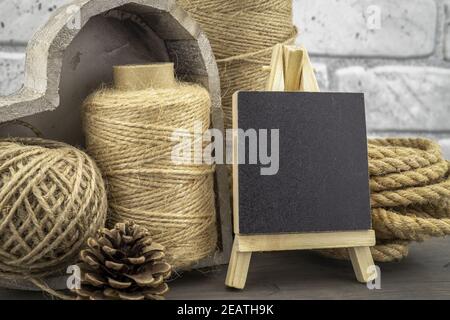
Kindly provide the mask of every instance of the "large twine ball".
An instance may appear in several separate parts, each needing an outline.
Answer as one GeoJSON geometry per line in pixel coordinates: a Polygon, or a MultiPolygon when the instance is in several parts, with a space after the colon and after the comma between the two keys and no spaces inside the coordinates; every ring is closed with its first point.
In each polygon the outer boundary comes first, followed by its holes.
{"type": "Polygon", "coordinates": [[[81,151],[66,144],[38,139],[9,139],[0,141],[0,277],[7,279],[23,279],[43,277],[59,272],[76,261],[78,253],[88,238],[94,235],[97,230],[105,224],[107,209],[107,197],[101,173],[91,158],[81,151]]]}

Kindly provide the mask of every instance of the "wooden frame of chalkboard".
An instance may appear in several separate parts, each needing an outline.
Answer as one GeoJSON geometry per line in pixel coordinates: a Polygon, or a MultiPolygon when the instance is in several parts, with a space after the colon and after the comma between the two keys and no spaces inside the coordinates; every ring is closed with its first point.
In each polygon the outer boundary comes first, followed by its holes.
{"type": "MultiPolygon", "coordinates": [[[[378,276],[373,270],[374,262],[369,248],[375,245],[375,234],[373,230],[349,230],[338,232],[312,232],[269,234],[241,234],[239,210],[240,206],[239,177],[239,157],[238,150],[239,140],[238,131],[234,130],[233,135],[233,207],[234,227],[235,237],[226,280],[226,286],[240,289],[244,289],[249,268],[252,252],[284,251],[293,250],[327,249],[336,248],[348,248],[349,255],[358,281],[366,283],[378,276]]],[[[272,58],[271,73],[266,90],[277,91],[283,91],[287,88],[291,91],[318,91],[318,85],[306,49],[280,45],[275,47],[272,58]]],[[[239,93],[235,93],[233,100],[233,128],[239,129],[238,108],[238,97],[239,93]]]]}

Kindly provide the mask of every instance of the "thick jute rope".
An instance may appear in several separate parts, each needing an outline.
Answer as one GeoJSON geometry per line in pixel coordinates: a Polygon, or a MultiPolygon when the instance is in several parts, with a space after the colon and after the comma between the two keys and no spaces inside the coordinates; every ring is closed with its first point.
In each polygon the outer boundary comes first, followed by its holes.
{"type": "Polygon", "coordinates": [[[0,277],[8,281],[28,280],[41,287],[44,285],[42,279],[62,271],[69,265],[76,262],[80,250],[90,236],[94,235],[98,229],[104,226],[107,212],[107,199],[104,183],[100,172],[93,160],[83,152],[66,144],[34,138],[0,139],[0,277]]]}
{"type": "Polygon", "coordinates": [[[213,175],[214,166],[205,164],[176,164],[172,158],[172,150],[180,142],[170,138],[176,129],[184,129],[184,139],[201,142],[202,138],[194,133],[194,126],[197,121],[202,123],[202,132],[208,131],[210,124],[210,99],[208,91],[199,85],[177,84],[173,89],[151,89],[136,91],[102,90],[89,97],[84,104],[84,127],[87,139],[88,152],[94,157],[105,175],[109,186],[109,203],[110,207],[109,224],[125,221],[133,221],[145,227],[151,232],[154,239],[166,247],[170,263],[177,267],[186,267],[213,253],[216,249],[217,239],[214,187],[213,175]]]}
{"type": "MultiPolygon", "coordinates": [[[[430,140],[422,139],[375,139],[369,141],[369,163],[372,215],[372,221],[377,239],[377,245],[371,249],[375,261],[386,262],[401,260],[408,255],[408,244],[413,241],[423,241],[431,237],[442,237],[450,235],[450,178],[449,163],[443,158],[440,146],[430,140]]],[[[347,250],[325,250],[320,252],[328,256],[341,259],[348,259],[347,250]]]]}
{"type": "Polygon", "coordinates": [[[218,64],[221,82],[226,129],[232,127],[232,95],[239,90],[264,90],[269,74],[261,68],[270,64],[273,47],[277,44],[282,43],[286,44],[291,43],[296,39],[297,31],[293,25],[292,12],[292,0],[177,0],[178,4],[191,14],[194,19],[199,23],[209,38],[218,64]]]}

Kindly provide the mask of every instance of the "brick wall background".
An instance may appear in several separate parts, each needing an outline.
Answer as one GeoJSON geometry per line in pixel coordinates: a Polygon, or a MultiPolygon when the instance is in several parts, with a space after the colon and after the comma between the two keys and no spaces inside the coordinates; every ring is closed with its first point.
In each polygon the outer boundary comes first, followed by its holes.
{"type": "Polygon", "coordinates": [[[448,158],[450,158],[450,0],[294,0],[295,21],[301,32],[297,43],[304,45],[311,52],[323,91],[332,91],[365,92],[366,99],[368,130],[371,136],[426,136],[440,141],[448,158]]]}
{"type": "MultiPolygon", "coordinates": [[[[322,91],[361,91],[366,93],[368,130],[371,136],[399,135],[404,136],[425,136],[439,140],[450,159],[450,0],[294,0],[294,19],[301,32],[297,42],[306,46],[311,53],[322,91]]],[[[0,95],[9,95],[22,86],[26,44],[36,29],[45,22],[56,8],[70,0],[0,0],[0,95]]]]}

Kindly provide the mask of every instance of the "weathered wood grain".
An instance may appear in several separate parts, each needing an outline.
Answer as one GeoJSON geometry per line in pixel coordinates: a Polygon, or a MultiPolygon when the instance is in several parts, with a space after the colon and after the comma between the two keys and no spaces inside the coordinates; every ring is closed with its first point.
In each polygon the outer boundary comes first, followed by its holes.
{"type": "MultiPolygon", "coordinates": [[[[368,290],[366,286],[353,281],[354,275],[351,264],[346,261],[337,261],[324,258],[313,252],[299,251],[258,254],[253,254],[252,260],[252,271],[249,275],[247,282],[246,290],[240,291],[226,288],[224,284],[227,268],[223,266],[208,270],[185,273],[170,283],[171,290],[168,296],[169,300],[191,300],[202,299],[209,300],[220,299],[229,301],[247,299],[300,300],[323,299],[327,300],[346,299],[370,300],[421,299],[450,299],[450,239],[435,239],[419,244],[414,244],[411,248],[410,256],[400,263],[379,264],[381,271],[381,290],[368,290]]],[[[0,299],[50,299],[49,295],[43,295],[39,293],[23,292],[3,289],[0,293],[0,299]]]]}

